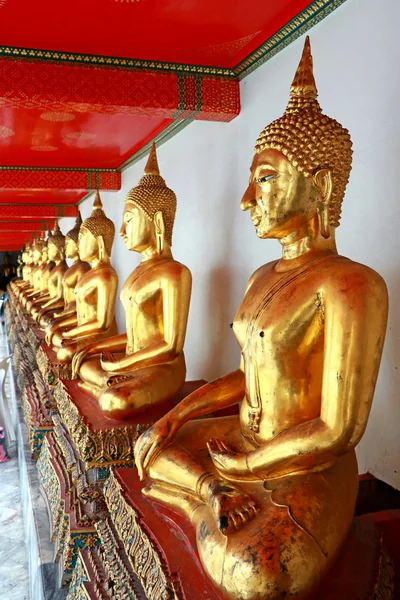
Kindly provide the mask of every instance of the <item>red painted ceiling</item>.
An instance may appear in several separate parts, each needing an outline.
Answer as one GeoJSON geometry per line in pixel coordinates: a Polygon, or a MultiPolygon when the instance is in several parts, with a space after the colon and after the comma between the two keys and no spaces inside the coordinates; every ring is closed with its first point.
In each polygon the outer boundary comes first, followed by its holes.
{"type": "Polygon", "coordinates": [[[71,0],[60,2],[53,0],[2,0],[0,27],[0,44],[28,48],[33,48],[181,63],[227,67],[233,67],[308,5],[310,0],[253,0],[249,2],[241,0],[71,0]]]}
{"type": "Polygon", "coordinates": [[[49,189],[51,190],[27,190],[1,189],[0,187],[0,206],[3,204],[10,204],[8,205],[19,204],[27,205],[34,204],[47,204],[52,205],[75,204],[81,200],[86,194],[86,193],[65,190],[49,189]]]}
{"type": "Polygon", "coordinates": [[[97,168],[116,168],[134,153],[136,149],[146,143],[171,122],[170,119],[132,115],[60,112],[46,112],[33,109],[0,107],[0,165],[7,166],[74,167],[97,168]]]}
{"type": "MultiPolygon", "coordinates": [[[[239,112],[238,80],[207,76],[200,80],[189,75],[184,81],[177,71],[125,70],[106,65],[102,67],[67,64],[60,61],[41,63],[3,52],[0,62],[0,250],[18,249],[31,233],[48,228],[48,220],[63,214],[76,214],[76,204],[85,196],[85,190],[101,184],[117,190],[118,180],[105,172],[100,175],[92,170],[116,169],[179,118],[195,118],[229,120],[239,112]],[[25,167],[50,171],[34,180],[46,183],[33,185],[25,167]],[[57,173],[57,169],[65,169],[68,173],[57,173]],[[17,226],[17,219],[21,220],[21,230],[17,226]],[[72,169],[81,171],[72,175],[72,169]]],[[[135,0],[0,0],[0,50],[10,47],[104,56],[232,69],[312,2],[308,0],[135,0]]]]}

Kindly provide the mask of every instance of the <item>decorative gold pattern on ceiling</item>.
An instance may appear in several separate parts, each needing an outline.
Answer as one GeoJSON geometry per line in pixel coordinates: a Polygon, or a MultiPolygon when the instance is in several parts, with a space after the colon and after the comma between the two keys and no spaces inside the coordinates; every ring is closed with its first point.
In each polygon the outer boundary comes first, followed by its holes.
{"type": "Polygon", "coordinates": [[[58,149],[56,146],[46,145],[39,145],[35,146],[32,146],[31,149],[35,151],[46,152],[52,152],[57,150],[58,149]]]}
{"type": "MultiPolygon", "coordinates": [[[[12,129],[4,126],[0,126],[0,138],[7,138],[13,136],[15,133],[16,132],[12,129]]],[[[0,5],[1,7],[1,4],[0,5]]],[[[1,2],[1,0],[0,1],[1,2]]]]}
{"type": "Polygon", "coordinates": [[[96,134],[82,131],[83,132],[75,132],[67,133],[65,137],[71,140],[80,141],[90,141],[96,139],[96,134]]]}
{"type": "Polygon", "coordinates": [[[75,115],[71,113],[63,112],[57,112],[53,111],[55,112],[47,112],[43,113],[40,115],[41,119],[48,121],[55,122],[66,122],[71,121],[75,119],[75,115]]]}

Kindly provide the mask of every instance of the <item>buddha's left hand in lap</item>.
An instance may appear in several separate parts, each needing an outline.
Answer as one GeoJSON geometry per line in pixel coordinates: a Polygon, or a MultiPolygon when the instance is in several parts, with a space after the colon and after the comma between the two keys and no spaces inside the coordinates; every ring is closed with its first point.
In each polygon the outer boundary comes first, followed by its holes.
{"type": "Polygon", "coordinates": [[[249,470],[246,459],[246,454],[237,452],[228,446],[224,441],[217,439],[211,439],[207,444],[208,449],[212,460],[215,466],[222,475],[226,475],[230,478],[247,479],[249,478],[249,470]]]}
{"type": "Polygon", "coordinates": [[[114,356],[111,352],[105,351],[104,351],[101,356],[101,365],[102,369],[108,372],[116,372],[120,370],[120,366],[119,362],[117,362],[114,356]]]}

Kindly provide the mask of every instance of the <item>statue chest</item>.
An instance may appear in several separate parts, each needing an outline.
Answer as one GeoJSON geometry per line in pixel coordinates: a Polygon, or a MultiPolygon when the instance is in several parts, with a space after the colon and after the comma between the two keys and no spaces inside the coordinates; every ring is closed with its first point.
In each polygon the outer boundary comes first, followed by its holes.
{"type": "Polygon", "coordinates": [[[78,322],[81,324],[91,319],[96,317],[97,311],[98,289],[94,281],[91,285],[86,282],[85,285],[76,285],[75,292],[78,322]]]}
{"type": "Polygon", "coordinates": [[[313,274],[307,277],[291,280],[286,278],[279,282],[258,281],[254,284],[246,295],[235,317],[234,330],[241,347],[246,384],[246,396],[242,405],[242,421],[259,442],[269,438],[288,427],[317,415],[319,410],[322,381],[324,327],[323,298],[318,281],[313,274]]]}
{"type": "Polygon", "coordinates": [[[128,343],[128,352],[133,353],[145,347],[162,339],[163,333],[164,321],[163,314],[164,310],[163,301],[163,294],[158,282],[148,282],[144,283],[142,278],[141,281],[136,281],[131,284],[128,289],[122,291],[121,296],[121,300],[125,308],[128,343]]]}

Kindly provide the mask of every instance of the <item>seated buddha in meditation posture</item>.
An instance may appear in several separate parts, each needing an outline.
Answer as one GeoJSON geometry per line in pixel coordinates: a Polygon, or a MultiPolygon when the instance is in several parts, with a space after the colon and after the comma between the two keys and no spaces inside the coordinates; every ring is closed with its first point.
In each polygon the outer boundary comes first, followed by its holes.
{"type": "MultiPolygon", "coordinates": [[[[22,284],[15,290],[22,304],[24,296],[34,291],[34,283],[35,279],[34,276],[36,271],[39,267],[39,263],[41,260],[41,252],[35,252],[36,239],[32,243],[27,245],[25,253],[26,257],[26,268],[24,272],[26,278],[23,284],[22,284]]],[[[12,285],[15,283],[13,281],[12,285]]]]}
{"type": "Polygon", "coordinates": [[[55,267],[50,271],[48,282],[48,294],[45,299],[40,299],[33,303],[31,311],[32,317],[38,321],[48,312],[54,310],[62,296],[62,282],[63,276],[68,267],[65,258],[65,238],[60,229],[57,221],[53,234],[47,239],[48,255],[49,261],[55,262],[55,267]]]}
{"type": "Polygon", "coordinates": [[[51,307],[51,312],[47,312],[44,306],[42,310],[43,316],[39,317],[40,323],[43,328],[47,327],[46,334],[46,343],[50,345],[54,334],[57,330],[62,329],[63,320],[72,315],[76,315],[76,300],[74,292],[77,284],[83,275],[90,270],[90,265],[79,258],[78,245],[78,241],[79,233],[82,221],[79,213],[74,226],[65,236],[65,256],[72,261],[72,265],[66,269],[58,286],[61,282],[61,289],[58,288],[57,295],[52,302],[51,307]]]}
{"type": "Polygon", "coordinates": [[[115,234],[114,222],[107,218],[103,210],[99,193],[97,190],[91,216],[84,221],[80,228],[78,244],[80,261],[91,263],[92,268],[81,277],[76,285],[74,292],[76,300],[76,314],[72,314],[63,320],[62,325],[52,336],[52,344],[57,353],[58,359],[62,361],[71,361],[75,353],[91,342],[113,335],[117,334],[117,327],[115,319],[115,305],[118,282],[118,277],[110,262],[110,256],[115,234]]]}
{"type": "Polygon", "coordinates": [[[33,276],[33,288],[31,291],[27,290],[24,292],[22,302],[28,312],[29,312],[34,301],[40,298],[44,299],[48,292],[48,280],[51,270],[55,267],[55,262],[49,262],[48,255],[47,240],[41,239],[37,239],[34,244],[33,259],[37,266],[33,276]]]}
{"type": "Polygon", "coordinates": [[[149,408],[174,399],[185,381],[186,369],[183,348],[185,338],[191,291],[191,275],[189,269],[175,260],[171,253],[172,234],[176,208],[176,195],[166,185],[164,179],[160,176],[154,144],[139,185],[126,194],[123,221],[120,233],[128,249],[141,253],[142,261],[125,282],[120,296],[126,313],[126,333],[91,344],[80,351],[73,359],[73,375],[78,373],[83,385],[99,402],[101,408],[109,418],[123,419],[137,414],[149,408]]]}
{"type": "Polygon", "coordinates": [[[26,243],[22,251],[20,259],[20,271],[19,276],[21,277],[10,282],[10,287],[16,295],[21,290],[29,286],[29,276],[32,268],[30,254],[30,244],[26,243]]]}
{"type": "Polygon", "coordinates": [[[39,288],[37,292],[30,295],[26,303],[26,307],[29,313],[33,316],[33,311],[38,305],[39,307],[50,299],[49,290],[49,281],[50,275],[57,264],[49,257],[49,248],[48,243],[52,235],[49,230],[47,240],[44,242],[42,252],[42,263],[34,276],[39,279],[39,288]]]}
{"type": "Polygon", "coordinates": [[[241,348],[242,361],[239,369],[193,392],[141,436],[134,449],[139,476],[147,478],[143,491],[148,497],[186,513],[196,529],[198,553],[206,573],[229,599],[258,600],[306,597],[332,564],[351,525],[357,493],[358,473],[354,449],[365,431],[381,357],[387,318],[387,289],[379,274],[338,254],[335,243],[335,229],[339,223],[342,201],[351,168],[351,142],[348,130],[321,112],[314,80],[309,38],[291,88],[291,98],[283,116],[265,128],[257,140],[248,186],[240,206],[249,213],[258,237],[279,239],[283,249],[282,258],[262,266],[252,275],[232,327],[241,348]],[[203,415],[240,402],[240,416],[200,419],[203,415]]]}

